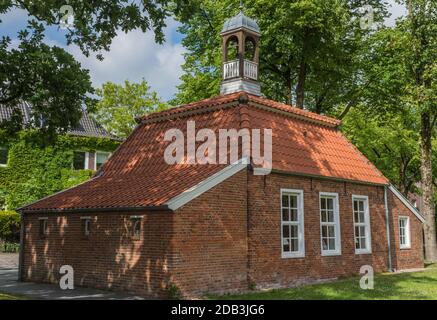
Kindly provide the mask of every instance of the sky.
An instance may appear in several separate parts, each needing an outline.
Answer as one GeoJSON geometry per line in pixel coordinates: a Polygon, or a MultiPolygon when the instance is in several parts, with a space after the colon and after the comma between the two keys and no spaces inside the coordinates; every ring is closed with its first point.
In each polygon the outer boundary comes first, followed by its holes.
{"type": "MultiPolygon", "coordinates": [[[[177,91],[177,86],[180,82],[179,78],[182,74],[181,66],[184,62],[183,56],[186,51],[181,44],[182,35],[177,32],[179,24],[169,17],[165,31],[166,41],[163,45],[155,44],[153,32],[143,33],[137,30],[128,33],[120,32],[114,39],[109,51],[103,53],[105,59],[101,62],[92,55],[86,58],[76,45],[65,46],[65,31],[54,27],[46,28],[46,42],[51,45],[56,45],[62,47],[71,54],[81,63],[82,67],[89,70],[94,87],[100,87],[102,83],[109,81],[116,83],[122,83],[126,80],[138,83],[143,77],[163,100],[170,100],[177,91]]],[[[0,36],[9,36],[12,40],[12,45],[17,44],[16,32],[26,26],[27,16],[26,11],[14,10],[0,16],[0,36]]],[[[390,10],[392,16],[384,23],[389,26],[394,25],[396,18],[405,14],[405,8],[397,4],[392,0],[387,0],[392,6],[390,10]]]]}

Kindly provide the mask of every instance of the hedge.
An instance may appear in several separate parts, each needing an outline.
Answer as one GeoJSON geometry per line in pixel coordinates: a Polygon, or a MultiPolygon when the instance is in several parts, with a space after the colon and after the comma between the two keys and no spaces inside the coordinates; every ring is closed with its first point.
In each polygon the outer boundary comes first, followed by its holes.
{"type": "Polygon", "coordinates": [[[15,243],[19,242],[20,236],[20,216],[17,212],[13,211],[0,211],[0,239],[4,242],[11,242],[15,243]]]}

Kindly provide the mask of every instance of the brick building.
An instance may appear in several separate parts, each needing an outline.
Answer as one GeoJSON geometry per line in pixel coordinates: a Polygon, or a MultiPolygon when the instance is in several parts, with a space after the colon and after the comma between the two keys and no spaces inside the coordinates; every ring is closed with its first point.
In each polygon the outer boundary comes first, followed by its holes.
{"type": "MultiPolygon", "coordinates": [[[[23,222],[20,276],[23,281],[57,282],[61,265],[70,265],[74,268],[76,285],[134,292],[148,296],[166,297],[170,287],[178,287],[186,296],[247,290],[252,287],[263,288],[282,287],[357,274],[363,265],[371,265],[376,272],[422,267],[422,216],[358,150],[340,133],[338,120],[262,98],[258,81],[258,48],[260,32],[256,22],[241,13],[225,23],[222,33],[224,50],[223,81],[220,96],[149,115],[141,119],[138,126],[92,180],[21,209],[23,222]],[[242,150],[245,146],[240,138],[239,161],[228,164],[201,164],[191,161],[187,155],[182,163],[168,164],[164,156],[172,140],[165,139],[169,130],[179,129],[188,140],[190,122],[195,122],[196,130],[209,129],[216,134],[225,129],[245,129],[249,131],[272,129],[272,160],[269,174],[253,161],[246,162],[242,150]],[[227,48],[234,43],[238,49],[237,57],[229,57],[227,48]],[[245,52],[248,47],[254,48],[252,54],[245,52]]],[[[209,148],[204,154],[216,154],[209,148]]],[[[198,148],[203,140],[193,146],[198,148]]]]}

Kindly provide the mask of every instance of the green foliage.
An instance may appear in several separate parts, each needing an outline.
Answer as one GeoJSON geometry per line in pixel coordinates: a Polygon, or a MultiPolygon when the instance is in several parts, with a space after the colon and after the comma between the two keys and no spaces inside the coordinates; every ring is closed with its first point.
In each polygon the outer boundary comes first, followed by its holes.
{"type": "MultiPolygon", "coordinates": [[[[78,62],[72,56],[63,49],[55,46],[51,47],[45,44],[42,25],[31,23],[32,34],[27,30],[20,32],[18,39],[20,43],[17,48],[12,47],[10,38],[0,39],[0,89],[0,103],[13,108],[22,101],[28,101],[32,106],[32,113],[29,118],[30,123],[26,124],[37,129],[50,138],[54,136],[56,132],[63,132],[77,125],[82,114],[81,108],[85,103],[92,105],[93,100],[87,97],[93,91],[90,78],[87,70],[83,70],[78,62]]],[[[19,131],[22,127],[23,117],[17,107],[13,117],[8,121],[0,125],[10,133],[19,131]]]]}
{"type": "Polygon", "coordinates": [[[0,211],[0,240],[12,242],[19,242],[20,226],[20,216],[17,212],[13,211],[0,211]]]}
{"type": "MultiPolygon", "coordinates": [[[[360,77],[361,65],[360,53],[365,39],[373,30],[361,30],[359,21],[362,15],[359,11],[360,1],[312,0],[257,0],[245,3],[245,14],[257,19],[262,32],[260,64],[260,78],[263,88],[263,94],[272,99],[289,103],[296,101],[299,95],[305,95],[307,108],[320,112],[327,112],[336,105],[349,101],[362,81],[360,77]]],[[[217,94],[221,77],[221,43],[220,32],[225,20],[238,12],[238,2],[229,0],[221,1],[203,0],[189,17],[178,17],[183,24],[180,30],[185,36],[182,42],[189,52],[185,56],[184,72],[178,95],[173,103],[186,103],[217,94]]],[[[365,2],[375,8],[375,22],[381,22],[386,12],[383,1],[374,0],[365,2]]]]}
{"type": "Polygon", "coordinates": [[[119,142],[108,139],[59,135],[51,145],[41,145],[38,133],[31,131],[22,131],[16,137],[7,139],[7,146],[9,150],[8,167],[0,167],[0,204],[9,209],[15,209],[62,190],[78,184],[90,178],[94,172],[88,170],[82,170],[76,171],[72,169],[73,154],[75,150],[92,151],[114,151],[119,142]]]}
{"type": "Polygon", "coordinates": [[[0,252],[7,253],[18,253],[20,249],[20,247],[19,243],[3,242],[5,243],[0,243],[0,252]]]}
{"type": "Polygon", "coordinates": [[[172,283],[170,283],[167,288],[167,291],[170,299],[178,300],[182,299],[182,293],[180,289],[176,284],[172,283]]]}
{"type": "Polygon", "coordinates": [[[151,90],[147,82],[143,79],[141,83],[130,83],[127,79],[123,86],[108,82],[102,85],[102,88],[96,90],[97,95],[101,98],[97,104],[95,109],[92,114],[97,122],[101,124],[107,132],[121,138],[127,138],[135,127],[137,125],[136,118],[142,116],[167,108],[167,105],[159,100],[157,93],[151,90]]]}

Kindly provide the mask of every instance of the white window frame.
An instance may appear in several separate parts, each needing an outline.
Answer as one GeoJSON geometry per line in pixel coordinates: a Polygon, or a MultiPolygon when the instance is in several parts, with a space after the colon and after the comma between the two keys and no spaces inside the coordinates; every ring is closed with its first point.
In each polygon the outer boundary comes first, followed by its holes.
{"type": "Polygon", "coordinates": [[[38,228],[39,236],[40,236],[44,237],[48,235],[49,230],[48,223],[48,217],[39,217],[38,220],[38,224],[39,222],[38,228]],[[44,223],[43,227],[43,231],[41,234],[40,225],[41,221],[45,222],[44,223]]]}
{"type": "Polygon", "coordinates": [[[281,189],[280,196],[280,214],[281,228],[280,226],[281,234],[280,244],[281,248],[281,254],[282,258],[300,258],[305,257],[305,239],[304,232],[305,234],[304,225],[304,201],[303,190],[291,189],[281,189]],[[282,220],[282,208],[283,210],[282,201],[282,197],[284,194],[297,196],[298,216],[298,222],[290,222],[282,220]],[[296,225],[298,228],[298,243],[299,251],[291,252],[284,252],[283,243],[283,225],[296,225]]]}
{"type": "Polygon", "coordinates": [[[91,222],[91,217],[87,216],[85,217],[80,217],[81,223],[81,225],[84,220],[89,222],[87,223],[89,224],[85,224],[85,229],[83,235],[85,236],[89,236],[90,234],[90,225],[92,221],[91,222]]]}
{"type": "Polygon", "coordinates": [[[97,167],[97,156],[100,152],[100,154],[104,154],[108,155],[108,157],[106,161],[104,162],[108,161],[112,154],[111,152],[101,151],[95,151],[94,158],[94,170],[98,170],[97,167]]]}
{"type": "Polygon", "coordinates": [[[334,256],[341,255],[341,231],[340,226],[339,203],[339,197],[338,193],[324,192],[319,192],[319,212],[320,230],[320,234],[321,256],[334,256]],[[322,222],[321,205],[321,197],[326,197],[333,198],[334,222],[322,222]],[[329,226],[334,226],[335,232],[335,242],[336,250],[324,250],[323,245],[322,228],[324,225],[329,226]]]}
{"type": "Polygon", "coordinates": [[[368,196],[358,195],[352,195],[352,205],[353,221],[354,243],[355,250],[355,254],[368,254],[372,253],[371,240],[371,228],[370,219],[369,204],[369,200],[368,196]],[[355,231],[355,227],[364,227],[365,229],[366,245],[366,249],[356,249],[355,245],[356,237],[355,231]],[[358,223],[355,220],[355,215],[354,204],[355,200],[364,201],[364,222],[358,223]]]}
{"type": "Polygon", "coordinates": [[[4,164],[0,163],[0,167],[7,167],[7,164],[9,160],[9,154],[8,156],[9,150],[9,149],[5,147],[0,147],[0,150],[5,150],[7,153],[6,159],[6,163],[4,164]]]}
{"type": "MultiPolygon", "coordinates": [[[[90,152],[81,150],[74,150],[73,153],[85,153],[85,158],[84,169],[82,170],[89,170],[89,158],[90,152]]],[[[72,166],[74,170],[74,158],[73,161],[72,166]]],[[[79,168],[78,170],[80,170],[79,168]]]]}
{"type": "Polygon", "coordinates": [[[410,249],[411,247],[411,241],[410,222],[410,217],[406,216],[399,216],[398,219],[398,225],[399,239],[400,249],[410,249]],[[405,231],[405,244],[402,244],[401,241],[401,225],[400,221],[402,220],[406,220],[405,231]]]}

